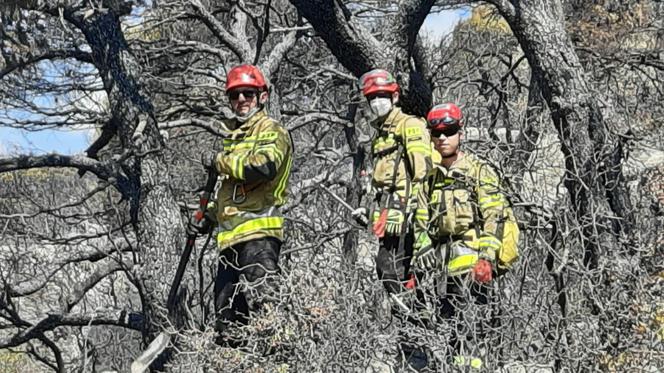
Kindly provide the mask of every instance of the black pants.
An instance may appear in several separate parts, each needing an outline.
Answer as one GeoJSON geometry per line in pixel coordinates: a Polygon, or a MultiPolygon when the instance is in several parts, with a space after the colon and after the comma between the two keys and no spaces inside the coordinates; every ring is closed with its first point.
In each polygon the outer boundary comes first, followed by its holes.
{"type": "Polygon", "coordinates": [[[279,273],[278,258],[282,242],[274,238],[262,238],[238,244],[222,251],[219,262],[217,274],[214,286],[215,308],[217,319],[215,329],[221,334],[233,322],[247,323],[249,312],[256,311],[270,294],[271,288],[271,277],[279,273]]]}
{"type": "MultiPolygon", "coordinates": [[[[455,324],[449,343],[451,355],[466,354],[462,347],[464,341],[474,341],[481,346],[484,342],[490,319],[484,318],[480,315],[471,315],[465,313],[471,305],[488,306],[489,302],[489,288],[471,281],[467,275],[448,277],[446,285],[434,280],[433,288],[422,289],[418,284],[415,304],[411,304],[414,308],[424,307],[424,297],[433,297],[439,319],[455,324]]],[[[379,241],[380,246],[376,259],[376,269],[379,278],[388,292],[396,294],[402,292],[404,282],[411,271],[410,262],[413,252],[414,235],[410,233],[405,236],[403,248],[399,251],[399,237],[389,236],[379,241]]],[[[404,317],[407,321],[414,325],[430,327],[429,320],[421,320],[415,317],[404,317]]],[[[417,348],[409,343],[405,337],[400,343],[401,348],[406,355],[417,348]]],[[[404,318],[403,311],[393,307],[392,312],[395,317],[404,318]]],[[[417,273],[418,283],[424,279],[427,273],[417,273]]]]}
{"type": "Polygon", "coordinates": [[[442,319],[452,324],[452,334],[449,341],[450,352],[455,355],[470,355],[477,356],[477,348],[487,349],[487,333],[491,323],[491,311],[489,307],[490,297],[489,287],[472,281],[469,274],[459,276],[449,277],[447,283],[446,294],[439,294],[439,314],[442,319]],[[464,346],[464,342],[472,342],[475,351],[471,351],[468,347],[464,346]]]}
{"type": "Polygon", "coordinates": [[[413,252],[414,236],[412,232],[408,232],[404,238],[403,248],[399,249],[399,236],[386,236],[378,242],[380,246],[375,260],[377,274],[379,279],[389,293],[398,293],[402,291],[402,285],[410,271],[410,262],[413,252]]]}

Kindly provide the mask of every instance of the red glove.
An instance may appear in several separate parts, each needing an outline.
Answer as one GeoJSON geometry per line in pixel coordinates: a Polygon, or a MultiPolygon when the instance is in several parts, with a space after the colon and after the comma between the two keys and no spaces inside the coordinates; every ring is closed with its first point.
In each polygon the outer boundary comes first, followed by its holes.
{"type": "Polygon", "coordinates": [[[477,282],[483,284],[489,283],[492,279],[492,266],[490,262],[484,259],[479,259],[475,266],[473,267],[472,274],[473,279],[477,282]]]}
{"type": "Polygon", "coordinates": [[[411,273],[409,273],[405,282],[404,287],[409,290],[415,289],[417,285],[417,281],[415,275],[411,273]]]}

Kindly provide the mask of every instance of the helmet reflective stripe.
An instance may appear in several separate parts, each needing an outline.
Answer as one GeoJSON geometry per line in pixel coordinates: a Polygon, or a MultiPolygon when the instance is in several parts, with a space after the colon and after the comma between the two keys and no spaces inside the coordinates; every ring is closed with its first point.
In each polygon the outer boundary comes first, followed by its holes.
{"type": "Polygon", "coordinates": [[[387,71],[382,69],[374,69],[362,75],[358,81],[360,88],[365,96],[376,93],[393,93],[398,91],[399,87],[393,75],[387,71]]]}
{"type": "Polygon", "coordinates": [[[383,77],[378,77],[374,79],[374,84],[381,85],[389,84],[388,83],[388,79],[387,79],[383,77]]]}
{"type": "Polygon", "coordinates": [[[427,122],[430,129],[434,129],[441,130],[447,127],[454,126],[463,126],[462,119],[462,113],[459,107],[452,103],[446,103],[444,104],[436,105],[431,109],[427,115],[427,122]]]}

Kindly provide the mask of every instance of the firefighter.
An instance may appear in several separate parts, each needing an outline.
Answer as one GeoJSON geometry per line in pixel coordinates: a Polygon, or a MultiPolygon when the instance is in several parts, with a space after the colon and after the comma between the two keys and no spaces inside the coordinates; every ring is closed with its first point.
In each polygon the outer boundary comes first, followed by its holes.
{"type": "MultiPolygon", "coordinates": [[[[410,259],[414,246],[420,248],[431,246],[426,230],[428,215],[426,199],[417,199],[423,181],[432,166],[430,142],[425,120],[403,113],[397,105],[399,101],[399,86],[391,73],[381,69],[374,69],[362,75],[359,81],[363,93],[375,118],[371,125],[378,130],[372,144],[373,171],[371,184],[375,194],[370,214],[374,233],[378,236],[380,248],[376,258],[376,268],[378,276],[389,293],[399,293],[410,275],[410,259]]],[[[355,214],[364,213],[366,209],[358,209],[355,214]]]]}
{"type": "Polygon", "coordinates": [[[269,94],[267,83],[261,71],[254,65],[239,65],[228,71],[225,90],[235,117],[226,124],[232,131],[223,141],[223,148],[216,152],[204,152],[200,160],[205,168],[214,167],[222,178],[216,201],[209,209],[205,219],[199,222],[192,218],[188,229],[204,234],[216,226],[220,258],[214,287],[215,307],[217,319],[216,328],[220,336],[219,342],[229,342],[229,337],[223,334],[230,323],[237,321],[246,323],[250,311],[256,311],[269,295],[271,278],[279,272],[278,259],[284,235],[283,229],[284,219],[279,209],[286,201],[286,193],[291,169],[293,148],[289,134],[281,124],[268,116],[265,107],[269,94]]]}
{"type": "Polygon", "coordinates": [[[462,113],[458,106],[452,103],[434,106],[426,116],[434,149],[440,157],[424,184],[422,191],[430,201],[429,212],[430,217],[429,232],[434,244],[424,249],[415,251],[412,260],[412,265],[423,271],[443,270],[434,274],[443,281],[443,292],[440,296],[440,313],[443,318],[458,323],[459,328],[450,340],[452,363],[482,370],[481,350],[487,351],[484,332],[488,327],[486,318],[480,317],[476,335],[460,330],[469,325],[461,319],[472,316],[462,314],[471,301],[481,306],[489,304],[489,286],[497,272],[509,268],[516,258],[516,243],[518,239],[518,227],[507,198],[500,187],[501,181],[492,167],[469,152],[462,151],[463,129],[462,113]],[[471,352],[463,345],[474,338],[476,348],[471,352]]]}
{"type": "MultiPolygon", "coordinates": [[[[372,222],[373,233],[379,238],[379,250],[375,259],[377,275],[393,301],[392,310],[395,316],[405,319],[404,305],[399,301],[399,297],[412,282],[411,257],[413,250],[427,250],[432,244],[426,230],[428,219],[427,201],[421,192],[422,183],[432,166],[430,140],[424,119],[403,113],[398,105],[400,89],[392,74],[382,69],[374,69],[362,75],[359,80],[360,89],[367,100],[374,119],[371,124],[378,132],[372,143],[373,172],[371,176],[371,185],[374,193],[372,205],[369,209],[367,218],[372,222]]],[[[406,359],[414,349],[401,341],[400,348],[406,359]]],[[[360,208],[353,213],[357,217],[368,212],[366,208],[360,208]]]]}

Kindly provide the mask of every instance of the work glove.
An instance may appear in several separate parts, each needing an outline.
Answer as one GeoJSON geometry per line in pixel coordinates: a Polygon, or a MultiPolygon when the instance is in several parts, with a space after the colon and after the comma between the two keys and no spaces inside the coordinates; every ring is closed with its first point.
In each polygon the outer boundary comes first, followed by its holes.
{"type": "Polygon", "coordinates": [[[365,226],[367,226],[368,222],[367,209],[363,207],[359,207],[361,208],[357,208],[351,212],[351,217],[359,224],[365,226]]]}
{"type": "Polygon", "coordinates": [[[402,211],[397,209],[388,209],[387,214],[386,226],[385,227],[386,234],[394,236],[400,236],[402,232],[402,227],[404,223],[404,215],[402,211]]]}
{"type": "Polygon", "coordinates": [[[188,236],[197,235],[205,235],[209,233],[213,225],[213,221],[209,218],[207,214],[197,209],[192,215],[189,220],[186,228],[186,232],[188,236]]]}
{"type": "Polygon", "coordinates": [[[216,166],[215,165],[216,158],[218,153],[210,150],[206,150],[201,153],[201,163],[205,169],[211,169],[216,166]]]}
{"type": "Polygon", "coordinates": [[[406,288],[408,290],[412,290],[416,288],[417,284],[417,280],[416,276],[412,273],[409,273],[406,278],[403,284],[404,288],[406,288]]]}
{"type": "Polygon", "coordinates": [[[475,265],[472,270],[472,277],[474,281],[481,284],[485,284],[489,283],[492,279],[492,267],[491,263],[487,260],[483,259],[479,259],[475,265]]]}
{"type": "Polygon", "coordinates": [[[411,259],[411,265],[421,270],[432,270],[438,267],[438,259],[436,256],[436,251],[432,244],[430,237],[426,232],[421,232],[418,236],[413,245],[413,255],[411,259]]]}

